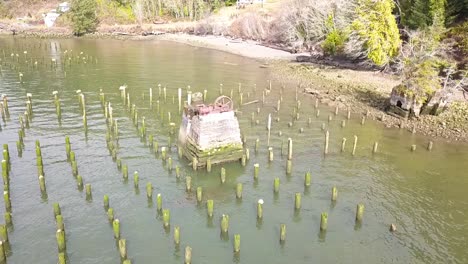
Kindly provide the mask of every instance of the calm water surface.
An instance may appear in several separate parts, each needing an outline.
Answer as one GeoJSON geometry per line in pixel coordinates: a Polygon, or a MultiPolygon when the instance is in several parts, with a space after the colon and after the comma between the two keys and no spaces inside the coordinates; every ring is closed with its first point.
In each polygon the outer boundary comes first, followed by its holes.
{"type": "Polygon", "coordinates": [[[403,130],[387,129],[369,119],[363,127],[355,113],[343,129],[340,122],[347,117],[343,110],[328,123],[328,117],[335,109],[320,108],[320,117],[315,117],[314,99],[301,96],[300,118],[289,128],[295,101],[295,87],[285,84],[280,112],[275,111],[282,84],[274,83],[263,107],[260,103],[239,107],[238,87],[241,82],[244,103],[260,99],[272,73],[256,61],[212,50],[197,48],[169,42],[143,42],[108,40],[55,40],[21,39],[2,37],[0,41],[1,57],[0,93],[8,95],[11,117],[1,122],[0,143],[9,145],[12,163],[10,188],[14,226],[9,228],[11,248],[7,263],[57,263],[56,227],[51,204],[59,201],[65,221],[68,263],[119,263],[120,258],[102,202],[103,195],[108,194],[116,216],[121,222],[121,236],[127,239],[128,254],[133,263],[183,263],[184,247],[189,244],[193,249],[193,263],[468,263],[468,148],[466,144],[448,143],[415,135],[403,130]],[[180,119],[177,109],[177,88],[191,86],[192,91],[208,90],[208,99],[212,102],[218,95],[221,82],[224,94],[230,95],[232,89],[242,131],[246,138],[251,157],[245,168],[236,163],[223,165],[227,171],[227,182],[222,186],[219,180],[220,166],[215,166],[210,174],[203,171],[193,172],[187,161],[178,158],[176,147],[171,154],[174,164],[183,168],[180,181],[140,138],[120,97],[119,86],[127,83],[132,103],[136,105],[140,117],[145,116],[148,134],[153,134],[161,147],[175,141],[174,135],[170,138],[167,112],[171,112],[172,120],[178,126],[180,119]],[[118,155],[129,168],[130,174],[138,170],[140,177],[140,190],[134,188],[131,175],[129,182],[124,182],[106,147],[106,122],[99,99],[100,88],[113,106],[120,132],[118,155]],[[171,210],[171,227],[181,226],[181,248],[174,247],[172,230],[166,233],[154,202],[147,201],[145,187],[147,182],[154,184],[154,194],[162,193],[163,207],[171,210]],[[66,158],[64,139],[66,135],[70,137],[83,181],[92,185],[93,201],[86,201],[84,192],[79,191],[66,158]],[[30,128],[26,129],[25,148],[20,158],[17,154],[16,143],[20,127],[19,118],[25,111],[26,93],[32,93],[33,115],[30,128]],[[195,193],[186,193],[184,177],[193,176],[193,187],[203,186],[204,200],[213,199],[215,203],[215,214],[212,220],[207,217],[205,203],[197,205],[195,193]],[[36,139],[41,141],[48,197],[42,197],[39,189],[34,149],[36,139]],[[294,139],[293,174],[285,174],[286,157],[281,155],[281,144],[290,137],[294,139]],[[268,163],[266,122],[269,112],[274,119],[270,143],[274,151],[274,162],[268,163]],[[76,89],[85,93],[88,130],[84,130],[76,89]],[[229,239],[220,237],[219,223],[222,213],[230,216],[229,239]],[[324,133],[320,127],[325,122],[330,134],[330,154],[323,157],[324,133]],[[358,203],[366,205],[362,225],[355,225],[355,210],[358,203]],[[56,117],[52,91],[58,91],[62,108],[62,119],[56,117]],[[256,221],[256,201],[261,198],[265,201],[263,221],[256,221]],[[320,215],[323,211],[329,214],[328,232],[320,233],[320,215]],[[241,255],[233,255],[233,234],[241,234],[241,255]],[[302,209],[295,213],[293,206],[295,192],[302,192],[302,209]],[[282,222],[287,226],[286,244],[279,244],[279,227],[282,222]],[[238,202],[235,197],[235,186],[239,182],[244,184],[243,200],[238,202]],[[253,181],[253,166],[256,162],[260,164],[259,182],[253,181]],[[280,194],[274,195],[272,190],[275,177],[281,180],[280,194]],[[330,200],[332,186],[339,188],[338,201],[334,204],[330,200]],[[304,173],[312,172],[312,186],[304,188],[304,173]],[[167,103],[158,93],[158,84],[167,87],[167,103]],[[356,155],[351,155],[353,134],[359,137],[356,155]],[[340,152],[342,137],[348,139],[345,153],[340,152]],[[430,152],[425,149],[428,140],[434,140],[434,149],[430,152]],[[379,141],[379,153],[372,155],[372,144],[379,141]],[[260,138],[260,150],[254,153],[255,138],[260,138]],[[391,234],[388,230],[390,223],[396,224],[397,232],[391,234]],[[149,88],[153,88],[153,109],[149,101],[149,88]],[[160,100],[161,115],[154,107],[156,100],[160,100]],[[252,111],[260,124],[251,124],[252,111]],[[412,144],[418,145],[416,152],[409,151],[412,144]],[[51,67],[52,57],[57,61],[57,67],[51,67]]]}

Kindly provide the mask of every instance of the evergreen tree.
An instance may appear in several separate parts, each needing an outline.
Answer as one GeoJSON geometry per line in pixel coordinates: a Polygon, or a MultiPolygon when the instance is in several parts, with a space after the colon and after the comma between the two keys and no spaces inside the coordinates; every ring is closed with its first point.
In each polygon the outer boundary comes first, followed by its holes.
{"type": "Polygon", "coordinates": [[[79,36],[87,33],[91,33],[95,31],[98,24],[98,20],[96,16],[96,12],[97,6],[96,0],[73,0],[71,4],[71,8],[70,13],[73,31],[75,35],[79,36]]]}
{"type": "Polygon", "coordinates": [[[354,33],[353,35],[361,42],[364,53],[373,63],[380,66],[385,65],[389,62],[391,58],[395,57],[398,53],[401,42],[399,32],[395,18],[392,13],[394,6],[393,0],[358,0],[356,11],[357,17],[353,22],[351,27],[354,33]]]}

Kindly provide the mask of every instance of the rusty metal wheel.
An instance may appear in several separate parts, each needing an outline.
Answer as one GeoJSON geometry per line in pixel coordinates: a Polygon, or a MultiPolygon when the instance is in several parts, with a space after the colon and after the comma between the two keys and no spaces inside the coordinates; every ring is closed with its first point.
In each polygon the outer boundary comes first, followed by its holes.
{"type": "Polygon", "coordinates": [[[233,110],[234,104],[233,106],[233,102],[231,98],[227,96],[219,96],[215,101],[215,105],[221,106],[226,109],[233,110]]]}

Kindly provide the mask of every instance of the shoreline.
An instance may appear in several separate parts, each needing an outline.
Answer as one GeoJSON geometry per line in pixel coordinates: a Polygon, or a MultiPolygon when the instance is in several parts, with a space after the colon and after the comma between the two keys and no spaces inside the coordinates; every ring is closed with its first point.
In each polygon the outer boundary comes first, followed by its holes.
{"type": "MultiPolygon", "coordinates": [[[[276,81],[301,86],[301,92],[306,96],[311,96],[316,98],[322,103],[332,108],[338,106],[342,112],[349,108],[351,112],[359,114],[380,122],[386,127],[391,127],[404,129],[427,136],[438,138],[453,142],[461,141],[468,142],[468,124],[464,124],[463,120],[456,122],[451,122],[454,117],[449,109],[438,116],[423,116],[406,120],[394,117],[386,113],[387,101],[392,88],[400,82],[396,76],[369,70],[358,70],[320,64],[297,62],[296,57],[305,54],[293,54],[289,52],[265,46],[256,41],[248,40],[238,40],[214,35],[200,36],[177,32],[160,32],[156,35],[145,36],[118,32],[111,33],[107,32],[100,32],[84,36],[84,38],[95,39],[106,38],[113,39],[143,41],[171,41],[197,47],[212,49],[258,60],[268,65],[271,70],[276,81]]],[[[45,28],[36,29],[32,31],[21,32],[17,37],[64,38],[77,38],[70,33],[66,33],[63,28],[44,32],[45,28]]],[[[0,35],[11,35],[7,30],[0,28],[0,35]]]]}

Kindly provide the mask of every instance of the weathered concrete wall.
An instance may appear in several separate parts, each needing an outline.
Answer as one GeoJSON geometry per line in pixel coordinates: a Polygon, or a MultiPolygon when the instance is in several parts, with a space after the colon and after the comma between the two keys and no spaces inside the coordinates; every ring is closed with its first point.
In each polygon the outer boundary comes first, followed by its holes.
{"type": "Polygon", "coordinates": [[[218,113],[212,113],[205,115],[193,116],[191,123],[191,128],[188,136],[192,138],[197,144],[200,149],[203,150],[229,145],[238,144],[242,144],[239,125],[233,111],[218,113]]]}

